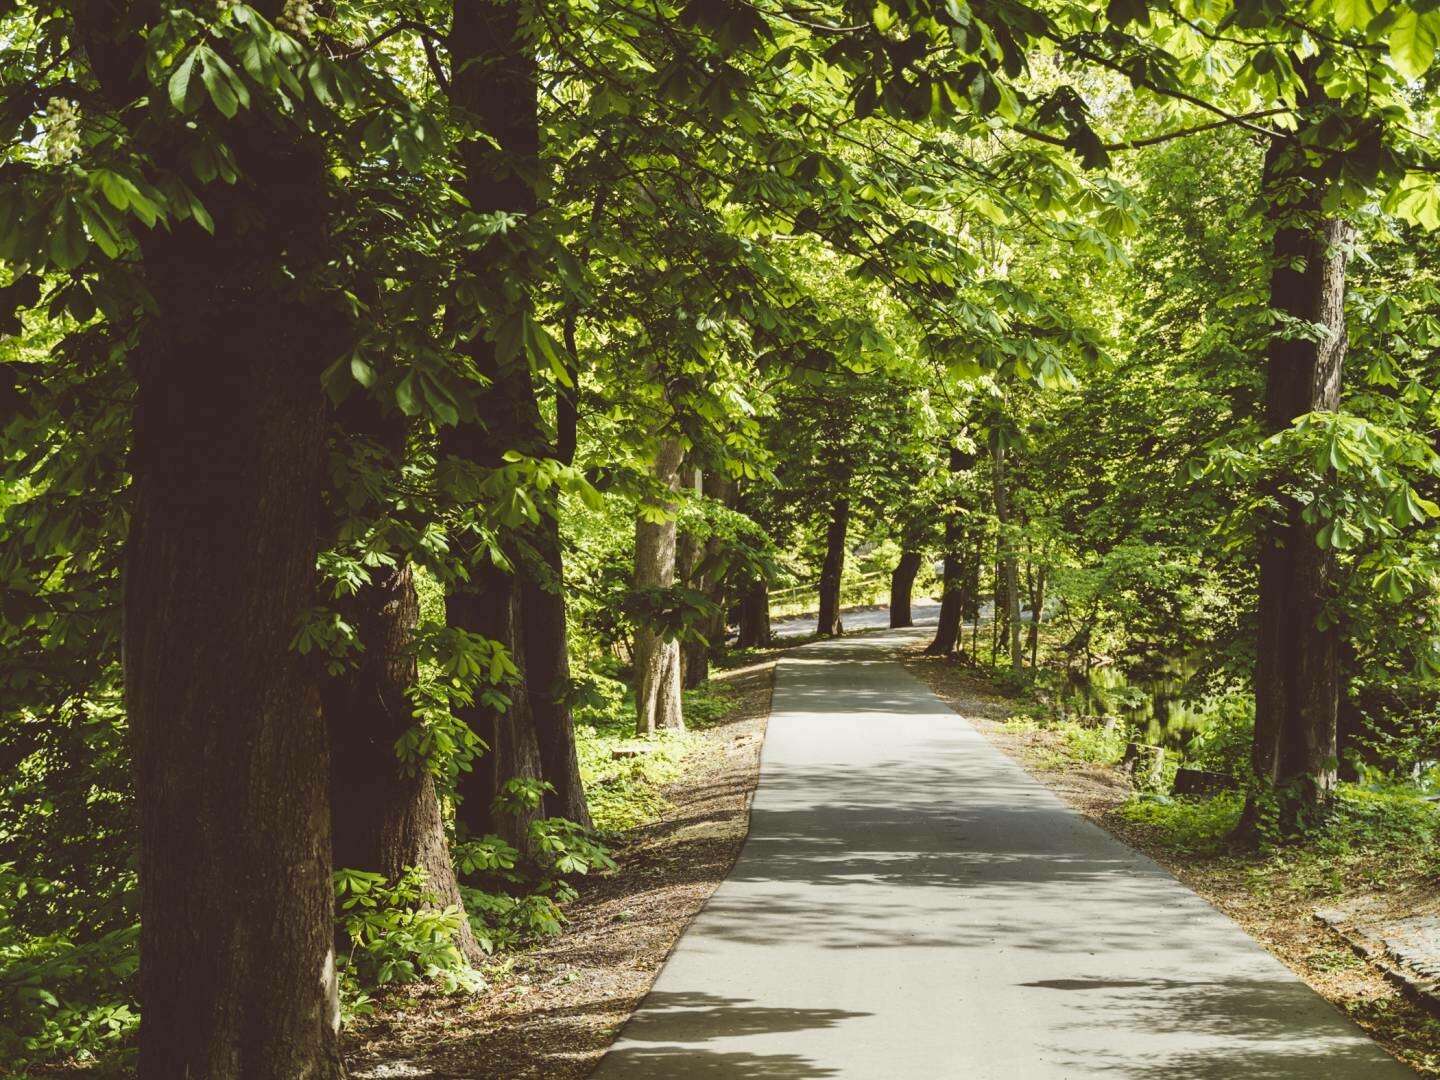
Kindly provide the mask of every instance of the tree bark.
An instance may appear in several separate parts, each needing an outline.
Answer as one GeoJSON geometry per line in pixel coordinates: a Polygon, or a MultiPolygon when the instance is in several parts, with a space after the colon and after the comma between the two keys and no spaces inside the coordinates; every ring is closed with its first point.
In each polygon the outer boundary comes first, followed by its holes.
{"type": "Polygon", "coordinates": [[[497,810],[496,801],[512,780],[543,780],[542,767],[524,669],[523,638],[523,611],[519,586],[515,576],[492,564],[481,562],[471,568],[471,581],[446,597],[447,624],[503,644],[521,670],[517,681],[507,689],[510,705],[502,710],[476,704],[457,711],[489,748],[457,779],[457,822],[468,836],[496,835],[523,852],[530,848],[529,827],[544,812],[542,807],[506,812],[497,810]]]}
{"type": "MultiPolygon", "coordinates": [[[[482,623],[498,633],[523,674],[507,721],[476,709],[473,719],[500,740],[488,763],[483,762],[467,783],[470,806],[461,813],[467,826],[496,825],[509,840],[524,839],[527,822],[496,822],[487,804],[509,779],[532,777],[552,785],[537,811],[589,824],[589,817],[580,780],[568,697],[569,667],[563,584],[563,554],[552,506],[547,506],[539,524],[518,529],[505,547],[513,571],[483,570],[486,585],[468,588],[472,595],[447,605],[451,625],[482,633],[482,623]],[[494,612],[480,610],[487,598],[494,612]]],[[[537,210],[536,181],[540,169],[536,60],[522,29],[522,5],[513,1],[457,5],[448,44],[455,74],[449,91],[453,102],[475,117],[480,128],[501,147],[498,154],[487,138],[471,137],[461,146],[466,168],[465,191],[473,211],[530,214],[537,210]]],[[[560,401],[558,439],[553,447],[546,436],[527,355],[501,357],[481,332],[467,346],[476,367],[492,381],[481,404],[482,424],[464,425],[445,441],[448,450],[486,468],[501,468],[504,452],[514,449],[533,457],[573,454],[574,401],[560,401]]],[[[482,251],[473,264],[477,273],[495,278],[495,270],[482,251]]],[[[528,313],[528,298],[521,297],[514,318],[528,313]]],[[[505,283],[496,283],[495,293],[506,293],[505,283]]]]}
{"type": "MultiPolygon", "coordinates": [[[[328,746],[315,663],[290,648],[303,612],[314,604],[327,424],[320,372],[346,349],[353,327],[347,311],[317,282],[330,253],[328,179],[323,150],[298,131],[241,114],[223,133],[243,177],[237,184],[211,183],[200,193],[215,225],[213,235],[186,221],[141,233],[140,267],[152,301],[130,355],[136,381],[131,522],[125,551],[123,662],[139,827],[141,1080],[330,1080],[341,1076],[334,953],[328,746]]],[[[76,22],[107,97],[126,106],[134,99],[135,46],[151,9],[112,4],[84,6],[76,22]]],[[[155,109],[120,108],[120,123],[141,116],[135,142],[163,162],[186,142],[155,109]]]]}
{"type": "Polygon", "coordinates": [[[545,581],[539,581],[535,572],[521,573],[521,602],[525,612],[524,629],[525,670],[543,776],[553,789],[545,794],[543,807],[547,816],[565,818],[589,827],[591,819],[579,769],[573,718],[569,702],[570,676],[562,546],[557,518],[546,512],[538,524],[525,531],[545,569],[545,581]]]}
{"type": "Polygon", "coordinates": [[[761,580],[751,584],[741,597],[737,643],[737,648],[768,648],[772,642],[767,583],[761,580]]]}
{"type": "MultiPolygon", "coordinates": [[[[642,622],[635,631],[635,670],[637,717],[637,734],[650,735],[659,730],[684,730],[681,694],[680,650],[678,640],[665,635],[661,629],[642,622]]],[[[636,529],[635,584],[637,588],[667,588],[675,584],[677,531],[676,522],[672,518],[660,523],[638,520],[636,529]]],[[[661,485],[676,491],[683,449],[679,437],[662,439],[654,464],[654,474],[661,485]]]]}
{"type": "MultiPolygon", "coordinates": [[[[124,667],[140,825],[141,1003],[139,1075],[146,1080],[187,1076],[203,1080],[341,1077],[334,957],[327,742],[315,666],[290,648],[302,612],[314,603],[326,422],[319,370],[335,348],[317,329],[328,318],[259,284],[275,277],[273,263],[176,225],[173,240],[157,244],[172,260],[151,279],[159,310],[134,357],[138,385],[132,518],[126,553],[124,667]]],[[[286,163],[302,179],[319,185],[317,158],[286,163]]],[[[262,202],[244,208],[267,227],[277,224],[262,202]]],[[[230,235],[233,219],[217,223],[217,235],[230,235]]],[[[292,222],[302,244],[314,231],[292,222]]]]}
{"type": "Polygon", "coordinates": [[[826,551],[819,584],[818,634],[825,637],[834,637],[843,634],[841,615],[841,585],[844,567],[850,507],[848,498],[843,497],[835,499],[827,528],[826,551]]]}
{"type": "MultiPolygon", "coordinates": [[[[414,722],[408,693],[418,675],[413,641],[420,617],[412,568],[407,564],[375,572],[371,582],[342,607],[363,647],[356,668],[327,682],[322,699],[332,744],[331,770],[332,846],[334,867],[367,870],[394,880],[408,867],[421,867],[437,907],[463,907],[433,776],[423,767],[407,767],[397,757],[395,745],[414,722]]],[[[483,957],[467,918],[462,920],[455,942],[473,962],[483,957]]]]}
{"type": "MultiPolygon", "coordinates": [[[[1256,716],[1253,767],[1258,779],[1278,795],[1281,831],[1292,832],[1324,816],[1336,781],[1339,635],[1335,625],[1324,617],[1326,604],[1335,591],[1334,557],[1316,543],[1320,522],[1306,523],[1300,503],[1280,492],[1268,492],[1282,507],[1281,515],[1264,523],[1259,538],[1259,623],[1255,682],[1256,716]]],[[[1263,184],[1273,223],[1270,305],[1274,311],[1324,331],[1321,340],[1279,326],[1268,347],[1264,423],[1267,435],[1286,430],[1299,415],[1338,408],[1347,337],[1344,319],[1345,272],[1352,232],[1349,225],[1321,214],[1322,185],[1317,177],[1294,165],[1286,145],[1276,141],[1267,152],[1263,184]],[[1297,180],[1304,193],[1294,197],[1297,180]]],[[[1259,809],[1252,798],[1240,827],[1242,834],[1253,830],[1259,809]]]]}
{"type": "Polygon", "coordinates": [[[903,628],[913,626],[912,603],[913,585],[923,560],[922,552],[909,549],[903,551],[891,577],[889,613],[889,628],[903,628]]]}

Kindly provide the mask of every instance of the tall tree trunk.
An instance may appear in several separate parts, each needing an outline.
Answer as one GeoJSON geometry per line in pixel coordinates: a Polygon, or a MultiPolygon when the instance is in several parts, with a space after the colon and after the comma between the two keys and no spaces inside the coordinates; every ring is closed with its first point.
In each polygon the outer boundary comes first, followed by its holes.
{"type": "Polygon", "coordinates": [[[923,559],[922,553],[912,549],[902,550],[900,558],[891,575],[889,614],[889,628],[903,628],[913,626],[912,597],[914,583],[923,559]]]}
{"type": "MultiPolygon", "coordinates": [[[[537,811],[589,823],[579,775],[569,704],[569,660],[563,589],[563,555],[552,507],[546,507],[541,523],[520,529],[505,548],[513,570],[508,575],[492,567],[478,574],[487,584],[466,589],[474,595],[446,606],[454,626],[477,632],[482,623],[497,631],[521,670],[524,684],[516,689],[510,719],[502,720],[477,709],[474,719],[501,740],[467,783],[470,806],[461,812],[467,826],[489,822],[510,839],[524,839],[524,816],[507,826],[477,803],[515,778],[541,778],[553,787],[537,811]],[[481,611],[487,597],[495,611],[481,611]]],[[[472,211],[532,214],[537,208],[535,185],[540,167],[536,60],[522,28],[523,6],[515,0],[457,5],[448,44],[455,74],[449,91],[453,102],[475,117],[486,138],[472,137],[461,146],[466,168],[465,189],[472,211]]],[[[492,380],[481,406],[484,423],[457,431],[446,440],[447,450],[483,467],[497,469],[510,449],[535,457],[573,453],[573,400],[561,398],[557,446],[552,446],[546,436],[527,355],[501,356],[481,332],[467,346],[478,370],[492,380]]],[[[477,273],[496,279],[497,272],[482,251],[473,264],[477,273]]],[[[522,295],[510,317],[525,317],[530,303],[522,295]]],[[[493,294],[507,295],[508,282],[494,281],[493,294]]]]}
{"type": "MultiPolygon", "coordinates": [[[[680,649],[678,641],[665,635],[659,628],[642,623],[635,631],[635,673],[638,735],[647,735],[663,729],[684,730],[681,695],[680,649]]],[[[636,521],[635,584],[637,588],[667,588],[675,584],[677,531],[676,522],[672,518],[663,522],[636,521]]],[[[662,485],[672,491],[676,490],[683,449],[680,439],[672,436],[662,440],[654,464],[654,475],[662,485]]]]}
{"type": "Polygon", "coordinates": [[[1005,447],[998,434],[992,438],[994,490],[994,497],[999,533],[1000,563],[1005,606],[1005,632],[1012,670],[1019,671],[1023,668],[1023,656],[1021,643],[1018,578],[1018,560],[1013,540],[1008,531],[1011,520],[1005,461],[1005,447]]]}
{"type": "Polygon", "coordinates": [[[737,648],[767,648],[772,642],[767,583],[762,579],[749,585],[741,597],[737,643],[737,648]]]}
{"type": "MultiPolygon", "coordinates": [[[[1255,740],[1252,759],[1256,777],[1278,795],[1281,829],[1289,833],[1324,815],[1336,780],[1339,631],[1323,612],[1334,591],[1336,567],[1332,555],[1316,543],[1320,522],[1306,523],[1299,503],[1281,492],[1266,492],[1281,503],[1282,514],[1263,523],[1260,536],[1255,740]]],[[[1293,152],[1277,140],[1267,152],[1263,185],[1274,227],[1270,276],[1270,307],[1306,329],[1304,334],[1285,324],[1278,327],[1268,347],[1264,423],[1267,434],[1286,430],[1299,415],[1337,409],[1347,340],[1344,318],[1345,269],[1353,230],[1346,223],[1321,216],[1321,181],[1295,162],[1293,152]],[[1307,330],[1311,325],[1323,331],[1319,341],[1307,330]],[[1297,180],[1304,194],[1295,197],[1297,180]]],[[[1252,799],[1241,824],[1242,834],[1254,828],[1258,808],[1252,799]]]]}
{"type": "MultiPolygon", "coordinates": [[[[342,606],[362,646],[357,667],[325,683],[323,702],[332,745],[331,769],[332,845],[334,866],[377,872],[393,880],[409,867],[420,867],[438,907],[463,907],[435,785],[427,769],[407,767],[397,758],[395,744],[414,723],[408,693],[418,674],[413,642],[420,616],[412,568],[407,564],[376,572],[371,582],[342,606]]],[[[467,919],[462,921],[455,943],[475,962],[483,956],[467,919]]]]}
{"type": "Polygon", "coordinates": [[[826,551],[819,584],[818,634],[831,638],[844,632],[841,617],[841,585],[844,567],[850,507],[848,498],[843,497],[835,499],[827,528],[826,551]]]}
{"type": "Polygon", "coordinates": [[[315,314],[260,290],[241,276],[217,283],[215,267],[227,254],[199,240],[191,250],[174,245],[196,277],[183,291],[155,292],[163,311],[135,357],[139,391],[134,458],[134,505],[125,566],[125,678],[140,821],[141,999],[140,1076],[146,1078],[336,1077],[342,1075],[337,1039],[328,786],[329,751],[314,665],[289,648],[301,613],[314,603],[326,408],[315,362],[324,358],[305,323],[315,314]],[[181,309],[178,320],[165,319],[169,303],[181,309]]]}
{"type": "MultiPolygon", "coordinates": [[[[955,651],[961,630],[963,615],[963,569],[959,558],[949,552],[944,556],[942,601],[935,636],[925,650],[928,655],[949,655],[955,651]]],[[[952,538],[947,524],[947,547],[952,538]]]]}
{"type": "MultiPolygon", "coordinates": [[[[351,319],[317,282],[330,253],[328,179],[323,151],[298,130],[258,122],[243,111],[221,136],[234,153],[242,181],[208,185],[201,194],[214,222],[213,236],[189,221],[143,233],[139,267],[153,301],[130,357],[137,384],[130,530],[125,549],[123,662],[139,828],[141,1022],[138,1073],[142,1080],[328,1080],[342,1076],[334,963],[328,747],[316,665],[290,648],[303,612],[314,604],[327,422],[320,372],[348,346],[351,319]]],[[[146,6],[82,5],[77,22],[107,96],[128,104],[146,6]]],[[[164,161],[186,143],[156,109],[128,109],[119,122],[141,116],[135,142],[164,161]]]]}

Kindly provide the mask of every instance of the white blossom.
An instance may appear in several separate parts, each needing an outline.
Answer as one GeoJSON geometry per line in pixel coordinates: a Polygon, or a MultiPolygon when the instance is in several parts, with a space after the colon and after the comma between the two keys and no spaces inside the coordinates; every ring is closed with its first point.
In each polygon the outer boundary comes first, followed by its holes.
{"type": "Polygon", "coordinates": [[[276,21],[277,26],[293,36],[303,40],[308,40],[312,32],[312,25],[315,13],[311,0],[286,0],[284,7],[276,21]]]}
{"type": "Polygon", "coordinates": [[[44,146],[47,161],[56,165],[66,164],[80,153],[80,118],[78,108],[74,102],[60,97],[53,97],[48,100],[45,113],[44,146]]]}

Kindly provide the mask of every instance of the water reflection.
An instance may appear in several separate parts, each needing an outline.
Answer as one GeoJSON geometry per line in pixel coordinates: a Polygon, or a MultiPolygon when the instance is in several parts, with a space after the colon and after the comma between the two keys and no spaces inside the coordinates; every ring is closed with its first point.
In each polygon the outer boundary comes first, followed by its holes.
{"type": "Polygon", "coordinates": [[[1210,727],[1215,714],[1214,703],[1209,697],[1196,694],[1192,683],[1199,665],[1182,660],[1149,677],[1129,676],[1117,666],[1094,667],[1088,671],[1066,670],[1057,688],[1057,704],[1062,715],[1116,717],[1133,740],[1156,746],[1184,756],[1195,738],[1210,727]]]}

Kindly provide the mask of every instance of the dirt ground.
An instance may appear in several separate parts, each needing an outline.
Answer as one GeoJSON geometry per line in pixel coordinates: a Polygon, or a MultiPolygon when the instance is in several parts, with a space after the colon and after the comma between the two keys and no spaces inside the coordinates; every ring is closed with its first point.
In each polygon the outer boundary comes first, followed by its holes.
{"type": "MultiPolygon", "coordinates": [[[[1399,990],[1381,971],[1359,958],[1346,942],[1314,917],[1314,902],[1286,892],[1283,867],[1271,866],[1249,857],[1180,855],[1156,845],[1145,833],[1113,812],[1132,795],[1128,782],[1116,768],[1073,761],[1062,770],[1041,765],[1054,762],[1064,740],[1053,731],[1010,732],[1002,724],[1016,709],[973,672],[951,661],[921,655],[917,650],[903,656],[907,667],[958,713],[970,720],[984,735],[1081,813],[1157,862],[1231,918],[1327,1000],[1341,1009],[1393,1054],[1425,1077],[1440,1077],[1440,1022],[1399,990]]],[[[1420,901],[1414,886],[1371,898],[1371,907],[1406,908],[1420,901]]],[[[1434,885],[1418,886],[1434,901],[1434,885]]]]}
{"type": "Polygon", "coordinates": [[[346,1051],[353,1077],[393,1080],[517,1080],[523,1078],[570,1080],[588,1075],[652,983],[682,931],[733,866],[745,837],[773,685],[774,659],[715,675],[735,689],[734,707],[724,719],[700,733],[704,742],[688,756],[685,775],[665,793],[671,804],[660,821],[629,831],[615,851],[618,869],[581,882],[581,896],[565,909],[570,923],[562,935],[488,973],[490,990],[476,998],[457,999],[421,993],[388,999],[376,1015],[359,1020],[346,1031],[346,1051]]]}

